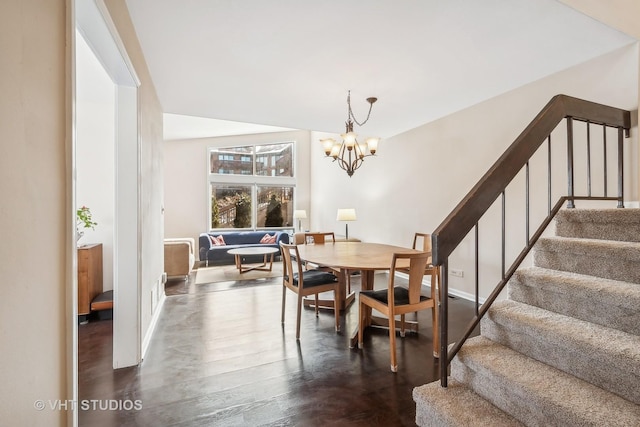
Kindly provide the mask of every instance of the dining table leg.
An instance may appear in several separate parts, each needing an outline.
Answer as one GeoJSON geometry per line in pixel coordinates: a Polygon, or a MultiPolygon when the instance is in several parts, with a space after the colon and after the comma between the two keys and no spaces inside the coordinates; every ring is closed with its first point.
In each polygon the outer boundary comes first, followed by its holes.
{"type": "MultiPolygon", "coordinates": [[[[374,270],[361,270],[361,290],[372,290],[374,283],[374,270]]],[[[356,348],[358,341],[358,324],[356,327],[350,338],[349,348],[356,348]]],[[[370,326],[371,324],[371,317],[372,309],[368,306],[364,308],[365,312],[364,315],[365,323],[365,327],[370,326]]],[[[358,303],[358,310],[360,310],[359,301],[358,303]]]]}

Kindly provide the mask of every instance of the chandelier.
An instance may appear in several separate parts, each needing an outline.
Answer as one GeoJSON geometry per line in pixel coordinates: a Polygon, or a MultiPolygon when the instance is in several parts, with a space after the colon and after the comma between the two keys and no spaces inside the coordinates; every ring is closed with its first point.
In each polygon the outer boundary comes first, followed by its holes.
{"type": "Polygon", "coordinates": [[[355,117],[351,109],[350,96],[350,90],[347,97],[348,111],[348,118],[345,124],[346,128],[346,132],[341,134],[342,140],[341,144],[332,138],[320,139],[327,157],[332,157],[334,162],[337,161],[339,166],[346,171],[349,177],[362,165],[365,157],[372,156],[376,154],[378,143],[380,138],[375,137],[367,138],[364,143],[357,142],[357,136],[353,130],[353,121],[361,127],[367,122],[370,116],[373,104],[378,100],[374,97],[370,97],[365,100],[370,104],[368,113],[366,119],[360,123],[355,117]]]}

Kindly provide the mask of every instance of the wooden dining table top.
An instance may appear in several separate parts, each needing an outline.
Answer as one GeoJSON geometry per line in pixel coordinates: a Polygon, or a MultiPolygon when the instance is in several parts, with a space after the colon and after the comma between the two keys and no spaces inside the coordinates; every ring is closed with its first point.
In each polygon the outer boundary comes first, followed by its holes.
{"type": "Polygon", "coordinates": [[[318,244],[298,245],[298,249],[301,260],[315,264],[350,270],[389,270],[391,265],[392,258],[394,253],[416,253],[420,251],[409,248],[377,243],[353,242],[337,242],[333,243],[318,244]]]}

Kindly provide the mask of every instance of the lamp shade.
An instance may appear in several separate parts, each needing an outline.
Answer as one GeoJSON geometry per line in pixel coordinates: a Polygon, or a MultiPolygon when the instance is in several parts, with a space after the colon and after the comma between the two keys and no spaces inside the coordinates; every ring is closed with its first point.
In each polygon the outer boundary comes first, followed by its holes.
{"type": "Polygon", "coordinates": [[[306,219],[307,217],[306,210],[294,210],[293,217],[295,219],[306,219]]]}
{"type": "Polygon", "coordinates": [[[355,209],[351,208],[347,208],[349,209],[338,209],[337,216],[337,220],[340,221],[355,221],[356,219],[356,214],[355,209]]]}

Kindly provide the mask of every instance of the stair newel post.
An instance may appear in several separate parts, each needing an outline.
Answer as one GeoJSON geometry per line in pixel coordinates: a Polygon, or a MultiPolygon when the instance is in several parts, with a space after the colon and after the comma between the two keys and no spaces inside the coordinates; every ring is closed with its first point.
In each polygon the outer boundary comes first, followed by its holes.
{"type": "Polygon", "coordinates": [[[449,359],[448,354],[448,273],[448,258],[446,258],[441,268],[441,288],[439,328],[440,354],[439,360],[440,374],[441,387],[447,387],[449,359]]]}
{"type": "Polygon", "coordinates": [[[624,208],[623,183],[623,140],[624,136],[622,127],[618,127],[618,201],[617,208],[624,208]]]}
{"type": "Polygon", "coordinates": [[[566,118],[567,122],[567,159],[568,163],[567,167],[568,177],[568,199],[567,208],[575,208],[574,197],[574,172],[573,165],[574,161],[573,150],[573,118],[569,116],[566,118]]]}

